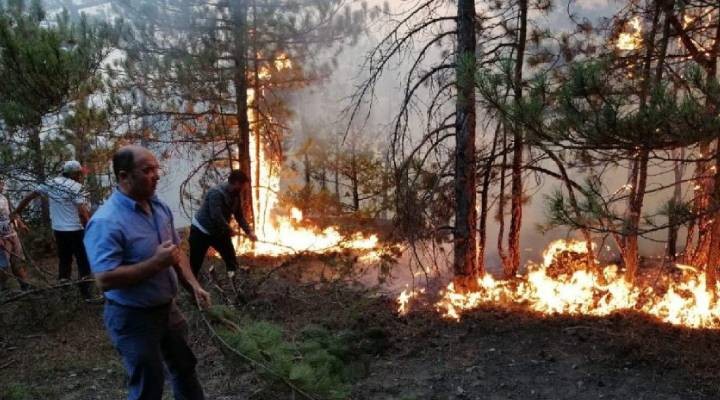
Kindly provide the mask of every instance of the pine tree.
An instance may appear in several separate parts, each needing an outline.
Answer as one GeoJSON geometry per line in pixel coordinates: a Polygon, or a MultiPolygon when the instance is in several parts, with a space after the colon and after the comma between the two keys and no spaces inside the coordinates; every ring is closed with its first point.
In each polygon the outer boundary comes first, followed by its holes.
{"type": "MultiPolygon", "coordinates": [[[[2,164],[13,168],[12,175],[18,179],[31,179],[36,182],[44,181],[49,171],[55,168],[62,159],[67,157],[62,132],[41,132],[43,126],[55,124],[77,106],[83,106],[84,99],[81,95],[96,75],[100,65],[118,38],[120,27],[91,21],[83,15],[78,21],[71,20],[68,13],[64,11],[49,21],[40,1],[36,0],[29,4],[19,0],[0,3],[0,73],[4,77],[0,82],[0,119],[2,123],[2,147],[7,147],[2,164]]],[[[43,216],[47,217],[47,206],[43,216]]]]}
{"type": "Polygon", "coordinates": [[[127,55],[121,66],[122,75],[116,75],[114,106],[118,113],[164,120],[172,126],[172,140],[205,152],[207,162],[199,169],[214,174],[217,168],[236,167],[251,177],[242,194],[247,220],[253,221],[251,185],[258,178],[250,173],[250,162],[263,152],[278,164],[282,159],[282,146],[288,120],[292,113],[284,98],[288,90],[301,87],[319,76],[324,66],[313,62],[313,54],[358,34],[367,10],[350,11],[341,7],[341,2],[334,0],[319,0],[299,3],[291,1],[235,1],[168,0],[161,2],[120,2],[114,5],[122,15],[126,15],[135,29],[137,39],[126,49],[127,55]]]}

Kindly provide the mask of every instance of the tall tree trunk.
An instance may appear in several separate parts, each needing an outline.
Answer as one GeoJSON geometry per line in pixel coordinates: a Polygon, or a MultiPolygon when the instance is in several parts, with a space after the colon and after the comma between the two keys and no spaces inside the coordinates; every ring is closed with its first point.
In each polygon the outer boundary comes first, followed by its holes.
{"type": "Polygon", "coordinates": [[[629,211],[629,217],[626,242],[625,243],[625,255],[626,279],[631,282],[634,281],[639,263],[638,239],[641,213],[643,205],[647,181],[647,173],[649,154],[648,149],[641,149],[638,158],[638,176],[635,193],[631,200],[629,211]]]}
{"type": "MultiPolygon", "coordinates": [[[[42,141],[40,137],[40,132],[42,123],[38,122],[35,126],[31,127],[29,131],[29,141],[28,146],[31,152],[31,162],[34,176],[38,183],[44,183],[47,179],[43,154],[42,141]]],[[[43,196],[41,199],[41,218],[44,223],[50,222],[49,211],[49,204],[47,198],[43,196]]]]}
{"type": "MultiPolygon", "coordinates": [[[[518,123],[513,123],[513,151],[511,197],[511,218],[508,241],[509,261],[505,274],[508,278],[513,277],[517,274],[520,264],[520,233],[522,222],[523,194],[522,169],[523,163],[523,148],[524,144],[522,126],[518,123]]],[[[528,0],[519,0],[519,25],[517,41],[515,67],[513,80],[515,103],[519,104],[522,100],[523,92],[523,71],[527,34],[528,0]]]]}
{"type": "Polygon", "coordinates": [[[333,159],[333,169],[334,177],[333,181],[334,187],[335,199],[337,206],[337,214],[341,214],[343,210],[342,209],[341,197],[340,188],[340,151],[339,146],[336,145],[335,153],[333,159]]]}
{"type": "Polygon", "coordinates": [[[390,187],[391,183],[390,179],[391,175],[391,167],[389,161],[386,159],[384,163],[382,183],[382,204],[381,217],[384,221],[388,219],[388,214],[391,197],[390,196],[390,187]]]}
{"type": "Polygon", "coordinates": [[[455,161],[455,201],[454,254],[453,267],[457,285],[461,291],[472,285],[472,278],[477,272],[476,226],[477,220],[475,183],[476,177],[475,155],[476,115],[474,75],[476,65],[475,4],[474,0],[458,0],[457,30],[458,52],[456,63],[457,89],[455,132],[456,136],[455,161]]]}
{"type": "Polygon", "coordinates": [[[309,189],[311,185],[312,168],[307,150],[303,156],[303,160],[304,176],[305,189],[309,189]]]}
{"type": "MultiPolygon", "coordinates": [[[[713,239],[713,221],[718,218],[712,213],[707,212],[712,209],[714,193],[714,174],[711,170],[712,161],[701,161],[696,164],[695,179],[695,191],[693,199],[693,211],[696,217],[688,233],[688,237],[692,239],[697,229],[697,241],[694,247],[692,242],[688,241],[686,245],[688,254],[686,257],[690,263],[699,267],[709,265],[708,260],[712,240],[720,241],[720,239],[713,239]]],[[[716,31],[713,46],[709,49],[698,49],[689,36],[680,20],[683,16],[684,10],[681,6],[679,18],[673,14],[671,21],[676,31],[680,34],[680,38],[692,58],[705,70],[708,81],[717,80],[717,60],[720,55],[720,24],[716,25],[716,31]]],[[[700,148],[701,157],[706,158],[711,155],[712,147],[712,140],[706,140],[701,143],[700,148]]],[[[708,97],[707,101],[708,113],[713,116],[717,106],[708,97]]]]}
{"type": "Polygon", "coordinates": [[[353,152],[351,158],[351,174],[350,178],[352,186],[353,209],[356,213],[360,210],[359,185],[359,174],[355,149],[353,148],[353,152]]]}
{"type": "Polygon", "coordinates": [[[246,0],[230,1],[231,11],[233,15],[234,52],[233,57],[235,65],[234,76],[235,101],[238,124],[238,128],[236,144],[238,151],[237,159],[241,171],[248,177],[248,181],[241,190],[242,211],[249,224],[254,225],[254,217],[252,197],[252,183],[253,177],[251,173],[250,160],[251,156],[250,147],[250,131],[248,115],[247,94],[247,54],[248,50],[247,39],[247,17],[248,5],[246,0]]]}
{"type": "MultiPolygon", "coordinates": [[[[634,281],[639,265],[639,249],[638,245],[640,221],[646,188],[649,153],[649,149],[641,148],[633,161],[632,187],[629,199],[628,212],[629,216],[627,224],[624,254],[624,260],[626,269],[625,276],[628,281],[634,281]]],[[[640,96],[640,114],[644,113],[653,83],[658,81],[652,77],[652,62],[655,51],[655,43],[659,22],[659,18],[661,11],[660,4],[656,2],[654,7],[651,28],[645,40],[646,50],[643,61],[642,78],[640,96]]]]}
{"type": "MultiPolygon", "coordinates": [[[[717,139],[715,147],[715,161],[714,166],[710,168],[712,174],[713,186],[709,211],[712,213],[710,239],[708,254],[707,271],[707,280],[708,286],[714,295],[720,266],[720,139],[717,139]]],[[[715,61],[711,67],[707,68],[708,78],[708,87],[712,87],[716,85],[718,80],[717,72],[717,60],[720,55],[720,24],[717,24],[712,53],[715,61]]],[[[717,115],[718,109],[718,105],[708,99],[706,106],[709,115],[717,115]]]]}
{"type": "MultiPolygon", "coordinates": [[[[707,284],[710,291],[714,296],[720,267],[720,177],[716,174],[714,178],[711,207],[710,211],[714,217],[711,224],[711,238],[708,252],[707,275],[707,284]]],[[[714,168],[716,171],[720,170],[720,141],[718,139],[715,150],[715,163],[714,168]]]]}
{"type": "MultiPolygon", "coordinates": [[[[676,262],[678,254],[677,244],[678,238],[678,233],[680,228],[676,213],[673,209],[682,203],[682,187],[683,169],[680,161],[675,161],[674,164],[674,180],[675,178],[673,195],[670,201],[671,206],[669,210],[668,221],[668,241],[666,251],[666,259],[668,263],[672,263],[676,262]]],[[[684,158],[684,149],[681,148],[672,150],[673,158],[680,159],[684,158]]]]}
{"type": "MultiPolygon", "coordinates": [[[[257,8],[256,1],[253,0],[252,4],[253,24],[252,50],[253,54],[253,73],[254,77],[253,82],[254,97],[252,106],[255,111],[255,119],[253,128],[255,135],[255,175],[254,179],[255,187],[255,203],[260,213],[260,204],[261,154],[262,149],[261,144],[261,126],[260,122],[261,114],[259,108],[259,99],[262,94],[259,75],[260,61],[258,58],[257,40],[257,8]]],[[[272,171],[268,171],[267,174],[270,175],[272,171]]],[[[258,223],[264,224],[264,218],[263,221],[258,223]]],[[[249,212],[253,212],[252,207],[249,212]]]]}
{"type": "Polygon", "coordinates": [[[325,165],[321,165],[320,168],[320,177],[319,175],[320,181],[320,187],[321,191],[326,191],[327,189],[327,169],[325,165]]]}
{"type": "MultiPolygon", "coordinates": [[[[668,218],[668,238],[666,250],[666,262],[673,263],[677,260],[678,252],[677,245],[679,228],[677,214],[672,210],[682,202],[682,181],[683,169],[680,161],[674,161],[674,175],[675,181],[673,195],[670,202],[671,206],[668,218]]],[[[654,79],[654,87],[661,87],[670,36],[670,21],[674,6],[674,0],[665,0],[660,7],[664,16],[662,32],[658,53],[658,59],[654,79]]],[[[684,158],[684,148],[672,149],[673,158],[680,159],[684,158]]]]}
{"type": "Polygon", "coordinates": [[[498,253],[504,271],[508,269],[508,258],[504,249],[503,242],[505,233],[505,208],[506,198],[505,194],[506,178],[506,170],[508,150],[507,143],[507,128],[503,123],[502,158],[500,172],[500,182],[498,202],[498,219],[499,225],[498,229],[497,246],[498,253]]]}
{"type": "Polygon", "coordinates": [[[478,236],[478,267],[477,265],[478,274],[483,274],[485,271],[485,257],[487,242],[487,220],[490,183],[493,165],[496,155],[497,145],[499,140],[502,127],[502,122],[498,121],[494,134],[491,150],[483,169],[483,178],[481,192],[478,236]]]}

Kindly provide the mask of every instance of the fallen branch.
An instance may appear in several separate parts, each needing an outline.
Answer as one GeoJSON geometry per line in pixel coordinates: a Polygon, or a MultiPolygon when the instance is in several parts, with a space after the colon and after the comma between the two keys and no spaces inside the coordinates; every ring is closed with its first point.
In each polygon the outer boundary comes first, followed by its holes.
{"type": "Polygon", "coordinates": [[[84,283],[89,282],[93,282],[96,280],[92,278],[86,278],[86,279],[68,282],[52,286],[33,289],[24,291],[16,295],[0,300],[0,306],[16,301],[28,296],[40,293],[47,292],[67,287],[74,286],[84,283]]]}

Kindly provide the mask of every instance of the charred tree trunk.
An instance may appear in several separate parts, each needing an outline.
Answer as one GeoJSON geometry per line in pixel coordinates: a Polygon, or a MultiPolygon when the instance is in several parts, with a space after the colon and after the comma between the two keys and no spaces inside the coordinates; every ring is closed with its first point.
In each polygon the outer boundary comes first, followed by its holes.
{"type": "Polygon", "coordinates": [[[458,0],[457,30],[458,52],[456,63],[457,89],[455,132],[456,136],[455,161],[455,201],[454,254],[453,267],[455,276],[461,290],[471,285],[477,269],[476,227],[477,219],[475,185],[476,181],[475,150],[476,111],[474,87],[474,74],[476,66],[475,4],[474,0],[458,0]]]}
{"type": "MultiPolygon", "coordinates": [[[[639,150],[633,162],[632,187],[629,199],[628,212],[624,253],[625,271],[625,276],[628,281],[634,281],[639,265],[639,249],[638,245],[640,222],[647,181],[647,173],[649,154],[649,149],[644,147],[639,150]]],[[[643,62],[642,81],[640,95],[640,112],[643,113],[646,107],[652,84],[659,82],[657,76],[652,79],[652,62],[655,51],[655,43],[659,22],[659,18],[661,11],[659,3],[655,3],[651,28],[645,40],[647,44],[643,62]]]]}
{"type": "MultiPolygon", "coordinates": [[[[509,262],[505,273],[506,277],[513,277],[518,273],[520,262],[520,232],[522,223],[523,191],[522,173],[524,144],[522,126],[518,123],[513,123],[513,151],[511,197],[511,220],[508,240],[509,262]]],[[[522,100],[523,92],[523,69],[527,35],[528,0],[519,0],[519,24],[514,75],[513,79],[515,103],[519,104],[522,100]]]]}
{"type": "Polygon", "coordinates": [[[318,168],[320,168],[319,177],[320,183],[320,187],[321,191],[326,191],[327,189],[327,167],[325,162],[323,162],[323,164],[318,168]]]}
{"type": "MultiPolygon", "coordinates": [[[[720,139],[717,139],[715,149],[715,161],[714,166],[710,168],[712,175],[711,181],[713,181],[710,204],[711,222],[710,237],[707,261],[707,283],[711,293],[715,293],[720,265],[720,139]]],[[[717,59],[720,54],[720,24],[717,24],[712,53],[714,62],[707,68],[709,87],[717,86],[717,59]]],[[[717,104],[708,99],[707,104],[707,112],[711,115],[717,115],[718,109],[717,104]]]]}
{"type": "MultiPolygon", "coordinates": [[[[686,261],[697,266],[707,266],[711,244],[713,240],[713,220],[716,219],[714,213],[707,213],[712,206],[714,194],[714,174],[711,170],[711,161],[701,161],[696,164],[694,184],[696,189],[693,198],[693,211],[695,218],[688,231],[688,240],[686,244],[686,261]],[[697,232],[697,242],[693,244],[693,238],[697,232]]],[[[716,24],[716,31],[713,46],[709,49],[699,48],[690,36],[682,22],[684,9],[680,6],[680,15],[675,15],[671,10],[667,12],[671,23],[680,40],[692,59],[705,70],[708,80],[717,80],[717,61],[720,54],[720,24],[716,24]]],[[[712,152],[712,140],[705,140],[700,145],[701,158],[707,158],[712,152]]],[[[707,101],[708,111],[713,116],[716,111],[717,105],[708,97],[707,101]]]]}
{"type": "Polygon", "coordinates": [[[632,282],[635,278],[639,264],[638,239],[641,213],[643,205],[647,179],[647,172],[649,153],[648,149],[641,149],[638,158],[638,174],[635,192],[631,199],[629,210],[629,217],[627,231],[626,230],[627,237],[625,243],[624,259],[626,268],[625,275],[627,280],[632,282]]]}
{"type": "Polygon", "coordinates": [[[340,188],[340,168],[339,153],[339,149],[337,149],[333,161],[333,166],[334,178],[333,182],[334,186],[335,199],[337,206],[337,213],[340,214],[342,213],[342,208],[340,188]]]}
{"type": "Polygon", "coordinates": [[[360,210],[359,181],[359,173],[355,151],[353,148],[353,152],[351,157],[350,174],[349,179],[350,177],[353,202],[353,209],[356,213],[360,210]]]}
{"type": "MultiPolygon", "coordinates": [[[[680,161],[674,161],[674,175],[675,181],[673,195],[670,202],[670,208],[668,218],[668,240],[666,250],[666,262],[673,263],[677,260],[678,252],[677,244],[678,240],[678,233],[680,228],[676,213],[672,210],[682,202],[682,181],[683,169],[680,161]]],[[[658,60],[656,66],[654,86],[658,88],[662,81],[670,36],[670,23],[671,15],[675,1],[665,0],[661,6],[662,13],[664,17],[663,22],[662,34],[660,40],[658,60]]],[[[680,148],[672,150],[673,158],[680,159],[684,159],[684,149],[680,148]]]]}
{"type": "Polygon", "coordinates": [[[234,47],[233,59],[235,64],[234,75],[235,102],[238,128],[236,144],[238,150],[237,159],[240,170],[248,177],[248,181],[243,187],[241,193],[242,211],[249,224],[254,225],[254,217],[252,197],[252,183],[253,177],[251,173],[250,130],[248,115],[247,96],[247,74],[248,70],[247,63],[247,19],[248,5],[245,0],[230,2],[233,21],[234,47]]]}
{"type": "MultiPolygon", "coordinates": [[[[713,208],[712,213],[714,217],[711,224],[711,237],[709,249],[707,271],[707,283],[709,291],[714,294],[717,283],[718,275],[720,267],[720,178],[716,174],[714,178],[713,193],[711,204],[713,208]]],[[[714,167],[716,171],[720,169],[720,140],[718,140],[715,152],[715,163],[714,167]]]]}
{"type": "Polygon", "coordinates": [[[306,151],[303,157],[304,179],[306,189],[309,189],[311,185],[312,169],[311,163],[309,157],[309,156],[306,151]]]}
{"type": "MultiPolygon", "coordinates": [[[[682,202],[682,181],[683,171],[680,161],[675,161],[674,166],[674,175],[675,181],[674,186],[673,197],[671,198],[668,219],[668,242],[666,252],[666,258],[667,262],[672,263],[676,262],[678,254],[677,244],[680,220],[678,221],[676,212],[673,210],[682,202]]],[[[684,153],[683,149],[679,149],[673,152],[674,158],[680,159],[684,158],[684,153]]]]}
{"type": "Polygon", "coordinates": [[[505,190],[506,183],[505,174],[505,167],[507,164],[507,155],[508,151],[507,146],[507,131],[505,126],[503,124],[503,135],[502,158],[500,172],[500,183],[498,203],[498,216],[499,228],[497,242],[497,248],[499,257],[500,257],[503,270],[507,270],[508,266],[508,258],[504,249],[503,242],[505,233],[505,205],[506,201],[505,190]]]}

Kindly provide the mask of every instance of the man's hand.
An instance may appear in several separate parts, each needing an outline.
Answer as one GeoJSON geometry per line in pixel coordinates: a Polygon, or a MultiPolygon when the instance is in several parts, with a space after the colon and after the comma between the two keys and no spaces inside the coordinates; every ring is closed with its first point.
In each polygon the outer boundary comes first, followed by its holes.
{"type": "Polygon", "coordinates": [[[212,302],[210,294],[198,285],[193,286],[193,292],[197,305],[202,309],[210,307],[212,302]]]}
{"type": "Polygon", "coordinates": [[[256,242],[258,239],[254,232],[248,235],[249,239],[253,242],[256,242]]]}
{"type": "Polygon", "coordinates": [[[29,232],[29,229],[25,223],[20,218],[16,216],[16,217],[13,221],[17,230],[22,233],[25,234],[29,232]]]}
{"type": "Polygon", "coordinates": [[[155,253],[153,257],[159,265],[160,265],[164,268],[174,265],[179,264],[180,260],[181,260],[180,251],[170,240],[164,242],[157,248],[155,253]]]}

